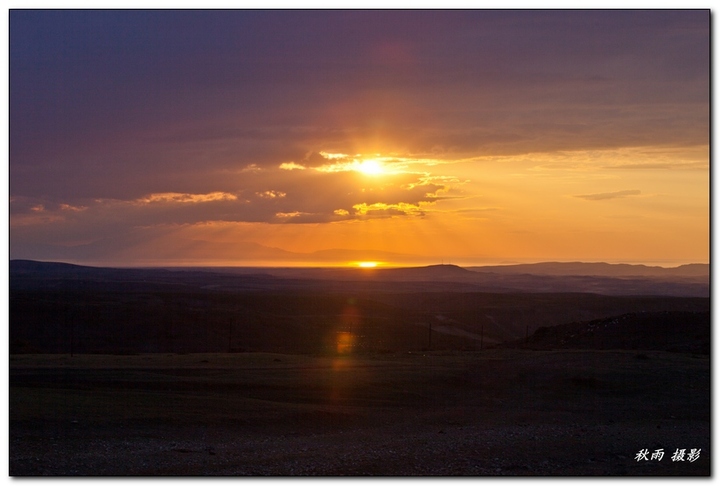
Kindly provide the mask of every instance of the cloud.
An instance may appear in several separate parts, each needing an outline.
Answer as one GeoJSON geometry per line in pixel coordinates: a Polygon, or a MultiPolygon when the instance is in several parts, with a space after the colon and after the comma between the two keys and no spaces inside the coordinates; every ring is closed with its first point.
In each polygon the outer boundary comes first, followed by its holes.
{"type": "Polygon", "coordinates": [[[355,214],[363,219],[368,218],[378,218],[398,216],[424,216],[425,214],[421,209],[421,203],[415,204],[402,203],[392,204],[379,203],[369,204],[363,203],[354,205],[355,214]]]}
{"type": "Polygon", "coordinates": [[[169,203],[201,203],[213,201],[232,200],[236,200],[237,196],[233,194],[218,191],[207,194],[170,193],[151,194],[145,197],[136,200],[137,203],[141,204],[156,203],[160,202],[169,203]]]}
{"type": "Polygon", "coordinates": [[[150,235],[157,229],[217,222],[234,223],[313,224],[372,219],[422,217],[428,207],[445,198],[445,193],[458,183],[456,178],[444,176],[431,176],[425,173],[409,173],[399,172],[373,177],[351,171],[325,172],[313,169],[289,171],[277,168],[252,171],[237,169],[235,183],[239,186],[233,192],[217,190],[202,193],[184,192],[154,192],[130,199],[110,198],[83,198],[80,203],[69,204],[61,200],[16,196],[11,199],[11,231],[15,247],[35,241],[53,241],[60,245],[88,244],[95,241],[105,241],[140,232],[150,235]]]}
{"type": "Polygon", "coordinates": [[[608,169],[631,170],[707,170],[709,166],[707,162],[680,162],[676,163],[629,163],[602,167],[608,169]]]}
{"type": "Polygon", "coordinates": [[[281,164],[280,164],[279,168],[283,170],[305,170],[306,168],[305,166],[298,164],[294,162],[285,162],[281,164]]]}
{"type": "Polygon", "coordinates": [[[709,118],[708,12],[432,12],[228,12],[11,12],[11,180],[14,193],[28,195],[55,194],[88,196],[94,190],[113,191],[113,197],[128,198],[134,182],[140,193],[182,191],[176,187],[158,188],[137,177],[138,172],[182,178],[195,177],[198,167],[209,173],[252,163],[264,168],[285,162],[313,168],[326,163],[325,154],[388,153],[438,155],[449,159],[468,156],[663,144],[708,143],[709,118]],[[387,64],[387,51],[405,61],[387,64]],[[321,24],[323,35],[311,30],[321,24]]]}
{"type": "Polygon", "coordinates": [[[287,194],[283,192],[270,190],[266,190],[268,191],[260,192],[256,193],[257,196],[261,198],[265,198],[272,199],[285,197],[287,194]]]}
{"type": "Polygon", "coordinates": [[[629,196],[636,196],[641,194],[641,190],[624,190],[620,191],[605,193],[599,193],[583,195],[576,195],[572,197],[595,201],[600,200],[605,200],[628,197],[629,196]]]}

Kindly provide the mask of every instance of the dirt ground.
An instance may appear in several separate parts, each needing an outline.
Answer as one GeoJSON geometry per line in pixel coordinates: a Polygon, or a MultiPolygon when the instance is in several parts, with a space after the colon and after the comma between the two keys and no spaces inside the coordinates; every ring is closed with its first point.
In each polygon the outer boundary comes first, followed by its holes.
{"type": "Polygon", "coordinates": [[[476,352],[440,352],[329,356],[290,355],[261,353],[214,354],[82,355],[12,355],[10,359],[10,475],[15,476],[157,476],[250,475],[259,476],[598,476],[641,475],[706,476],[710,474],[710,361],[707,355],[660,352],[570,350],[540,351],[501,349],[476,352]],[[647,460],[636,458],[647,449],[647,460]]]}

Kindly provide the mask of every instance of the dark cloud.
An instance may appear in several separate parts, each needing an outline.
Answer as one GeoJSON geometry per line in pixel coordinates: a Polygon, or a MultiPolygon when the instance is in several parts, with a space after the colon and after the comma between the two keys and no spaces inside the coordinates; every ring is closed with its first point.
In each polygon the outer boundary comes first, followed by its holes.
{"type": "Polygon", "coordinates": [[[308,152],[305,156],[300,162],[299,160],[301,166],[308,167],[319,167],[328,164],[329,159],[323,156],[317,152],[308,152]]]}
{"type": "MultiPolygon", "coordinates": [[[[622,134],[679,142],[692,131],[681,127],[707,126],[709,90],[709,16],[707,11],[510,12],[474,11],[451,12],[93,11],[12,11],[10,17],[11,154],[17,165],[106,165],[110,156],[130,147],[150,153],[162,150],[162,141],[181,141],[188,153],[171,164],[158,157],[121,157],[128,170],[148,165],[157,172],[199,163],[194,154],[224,150],[263,165],[281,162],[290,155],[327,150],[323,144],[366,145],[375,140],[416,152],[438,144],[451,152],[470,152],[482,149],[506,152],[532,150],[531,142],[512,147],[517,141],[545,140],[546,146],[565,150],[568,144],[625,144],[622,134]],[[578,129],[571,140],[561,125],[578,129]]],[[[213,166],[229,163],[222,157],[214,159],[213,166]]]]}

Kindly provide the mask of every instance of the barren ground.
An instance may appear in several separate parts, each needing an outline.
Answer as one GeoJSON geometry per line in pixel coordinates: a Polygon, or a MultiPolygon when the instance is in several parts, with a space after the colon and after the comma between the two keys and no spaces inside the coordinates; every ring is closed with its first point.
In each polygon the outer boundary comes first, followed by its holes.
{"type": "Polygon", "coordinates": [[[258,353],[212,354],[85,355],[12,355],[10,359],[10,474],[14,476],[41,475],[380,475],[384,476],[513,475],[710,475],[710,356],[658,351],[529,350],[499,349],[476,352],[440,352],[323,356],[258,353]],[[696,461],[671,461],[676,449],[702,449],[696,461]],[[635,456],[643,449],[665,452],[661,460],[636,461],[635,456]]]}

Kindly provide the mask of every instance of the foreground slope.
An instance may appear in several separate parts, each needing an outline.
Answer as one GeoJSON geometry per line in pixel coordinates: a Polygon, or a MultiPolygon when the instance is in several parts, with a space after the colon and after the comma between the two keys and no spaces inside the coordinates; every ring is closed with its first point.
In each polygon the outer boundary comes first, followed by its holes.
{"type": "Polygon", "coordinates": [[[452,475],[574,475],[708,476],[710,472],[710,357],[682,353],[578,350],[537,351],[505,349],[470,353],[424,353],[323,357],[264,353],[113,356],[25,355],[10,358],[10,475],[278,475],[282,476],[395,475],[447,476],[452,475]],[[669,458],[678,449],[701,451],[697,461],[674,462],[669,458]],[[665,452],[663,460],[635,460],[642,450],[665,452]]]}

